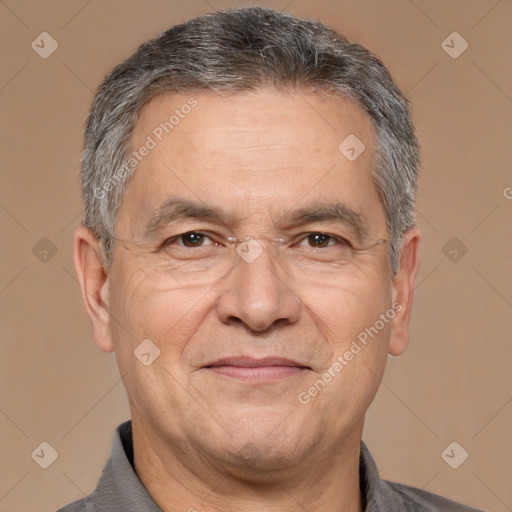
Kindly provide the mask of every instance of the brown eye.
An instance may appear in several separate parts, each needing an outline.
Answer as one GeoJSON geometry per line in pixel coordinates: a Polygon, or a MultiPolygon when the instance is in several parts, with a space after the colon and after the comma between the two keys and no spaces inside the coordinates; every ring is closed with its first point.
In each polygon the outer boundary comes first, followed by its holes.
{"type": "Polygon", "coordinates": [[[309,244],[313,246],[320,247],[326,247],[330,244],[329,243],[333,238],[329,235],[322,233],[313,233],[309,235],[308,235],[307,239],[309,244]]]}
{"type": "Polygon", "coordinates": [[[300,248],[301,247],[317,249],[328,248],[332,248],[336,247],[340,249],[352,248],[351,243],[343,238],[325,233],[321,232],[313,232],[311,233],[306,233],[299,243],[300,248]]]}
{"type": "Polygon", "coordinates": [[[185,247],[197,247],[201,246],[205,238],[204,234],[196,232],[190,232],[179,236],[179,238],[182,242],[185,247]]]}
{"type": "Polygon", "coordinates": [[[211,243],[206,243],[209,239],[211,242],[211,238],[207,235],[203,233],[195,231],[191,231],[183,234],[174,236],[168,239],[163,243],[163,247],[169,247],[176,246],[182,248],[199,248],[204,246],[211,245],[211,243]]]}

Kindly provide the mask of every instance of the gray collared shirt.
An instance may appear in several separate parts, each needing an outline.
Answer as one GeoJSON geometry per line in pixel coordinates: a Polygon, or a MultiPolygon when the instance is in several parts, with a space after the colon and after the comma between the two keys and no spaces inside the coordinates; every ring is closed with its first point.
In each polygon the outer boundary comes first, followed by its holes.
{"type": "MultiPolygon", "coordinates": [[[[62,508],[57,512],[117,512],[121,511],[152,512],[162,512],[153,500],[139,479],[133,468],[133,450],[131,421],[126,421],[115,430],[110,457],[105,466],[96,489],[88,496],[62,508]]],[[[365,444],[361,442],[360,479],[365,512],[470,512],[483,512],[476,509],[462,505],[447,499],[416,488],[381,480],[376,465],[365,444]]]]}

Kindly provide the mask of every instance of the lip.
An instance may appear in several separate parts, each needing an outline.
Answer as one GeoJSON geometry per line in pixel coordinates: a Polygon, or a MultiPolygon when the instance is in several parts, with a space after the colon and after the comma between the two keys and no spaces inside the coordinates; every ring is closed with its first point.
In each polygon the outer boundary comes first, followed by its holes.
{"type": "Polygon", "coordinates": [[[290,377],[311,369],[311,368],[296,361],[285,358],[277,357],[255,358],[244,356],[240,357],[228,357],[217,360],[202,367],[217,374],[237,379],[255,381],[266,381],[290,377]]]}
{"type": "Polygon", "coordinates": [[[206,367],[232,366],[239,367],[261,367],[265,366],[268,367],[275,366],[298,367],[309,368],[309,367],[296,361],[285,358],[277,357],[254,358],[249,356],[234,356],[230,357],[226,357],[207,364],[206,367]]]}

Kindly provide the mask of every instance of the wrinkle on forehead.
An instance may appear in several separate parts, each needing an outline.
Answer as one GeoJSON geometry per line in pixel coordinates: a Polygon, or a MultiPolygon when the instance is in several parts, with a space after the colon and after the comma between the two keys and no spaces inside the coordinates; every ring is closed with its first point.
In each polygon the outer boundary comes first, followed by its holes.
{"type": "Polygon", "coordinates": [[[128,189],[132,188],[130,223],[133,227],[153,212],[172,194],[212,204],[221,204],[224,210],[236,213],[237,217],[251,220],[252,224],[269,220],[269,213],[289,209],[304,202],[338,199],[354,210],[365,214],[370,225],[380,213],[380,199],[368,171],[373,152],[374,133],[372,123],[362,109],[341,97],[304,97],[298,94],[285,94],[264,90],[230,97],[222,97],[210,92],[199,92],[184,96],[164,94],[154,99],[146,105],[133,134],[132,147],[141,146],[154,129],[192,96],[198,105],[174,127],[138,165],[134,178],[128,189]],[[338,146],[352,132],[362,139],[367,149],[354,161],[349,161],[340,153],[338,146]]]}

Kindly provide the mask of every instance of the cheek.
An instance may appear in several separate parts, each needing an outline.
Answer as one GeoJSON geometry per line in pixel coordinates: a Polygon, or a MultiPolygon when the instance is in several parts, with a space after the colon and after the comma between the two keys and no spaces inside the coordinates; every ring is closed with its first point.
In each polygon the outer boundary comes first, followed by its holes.
{"type": "Polygon", "coordinates": [[[341,426],[361,416],[374,398],[384,371],[388,352],[392,318],[391,285],[389,280],[379,276],[378,272],[369,272],[365,274],[359,273],[355,279],[348,279],[344,282],[317,290],[313,288],[308,291],[307,302],[311,316],[320,330],[326,334],[333,355],[328,367],[314,376],[301,391],[299,402],[311,412],[320,417],[328,417],[333,422],[341,426]],[[387,312],[389,316],[381,319],[387,312]]]}
{"type": "Polygon", "coordinates": [[[112,274],[111,289],[111,322],[117,362],[131,403],[140,414],[150,414],[151,409],[160,410],[165,418],[168,409],[178,409],[182,403],[187,403],[190,397],[184,390],[187,386],[187,368],[182,367],[182,355],[188,343],[204,320],[205,316],[211,307],[212,294],[208,294],[209,289],[191,286],[183,287],[171,287],[168,280],[156,279],[148,270],[138,267],[129,269],[118,269],[112,274]],[[149,339],[158,347],[159,355],[150,365],[146,366],[136,357],[134,352],[143,341],[149,339]]]}
{"type": "Polygon", "coordinates": [[[328,338],[335,348],[343,349],[346,344],[367,328],[373,325],[391,306],[392,290],[391,281],[378,271],[369,271],[364,273],[360,272],[352,274],[346,273],[343,279],[320,287],[310,286],[297,291],[304,305],[309,311],[311,316],[322,331],[328,333],[328,338]]]}
{"type": "Polygon", "coordinates": [[[209,288],[188,284],[184,286],[169,280],[168,275],[165,279],[161,274],[156,274],[141,267],[133,267],[120,270],[113,274],[111,284],[111,304],[112,326],[116,351],[127,352],[128,348],[132,353],[136,346],[145,339],[150,339],[160,348],[162,357],[178,359],[187,343],[199,326],[207,312],[213,294],[209,295],[209,288]]]}
{"type": "Polygon", "coordinates": [[[303,296],[303,301],[317,327],[324,335],[324,342],[329,345],[329,352],[333,355],[325,371],[330,371],[332,377],[326,376],[333,384],[328,383],[330,390],[342,390],[345,399],[367,393],[371,395],[386,364],[391,328],[392,312],[390,281],[369,273],[365,275],[359,273],[356,279],[348,280],[317,290],[313,287],[303,296]]]}
{"type": "Polygon", "coordinates": [[[358,324],[338,324],[338,336],[333,347],[334,355],[328,368],[312,376],[300,389],[296,398],[299,406],[307,417],[321,418],[322,424],[328,422],[336,431],[346,431],[358,425],[374,398],[380,384],[385,368],[389,343],[390,324],[386,324],[381,330],[372,331],[375,321],[371,324],[363,321],[358,324]]]}

